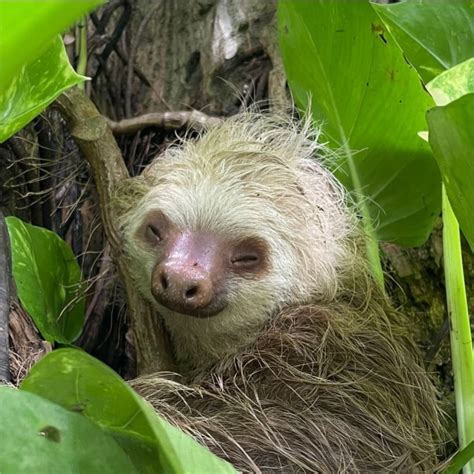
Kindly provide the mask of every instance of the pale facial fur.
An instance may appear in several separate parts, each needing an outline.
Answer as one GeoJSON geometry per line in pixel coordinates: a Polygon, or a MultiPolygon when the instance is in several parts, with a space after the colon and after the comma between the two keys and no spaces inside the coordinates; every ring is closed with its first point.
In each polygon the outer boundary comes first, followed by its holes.
{"type": "Polygon", "coordinates": [[[316,141],[308,121],[300,127],[292,122],[273,116],[244,113],[210,129],[197,140],[186,140],[178,147],[170,148],[147,168],[140,179],[146,184],[145,192],[140,202],[125,214],[122,220],[125,239],[125,250],[130,258],[130,269],[139,290],[163,317],[174,343],[176,355],[180,361],[197,366],[207,364],[252,342],[265,322],[283,307],[317,301],[329,302],[336,296],[339,279],[350,266],[351,255],[350,236],[355,226],[346,208],[345,198],[341,187],[314,157],[325,152],[316,141]],[[269,250],[269,268],[261,277],[250,279],[231,274],[227,282],[228,306],[217,315],[202,319],[176,313],[158,304],[150,292],[151,275],[159,255],[136,239],[136,233],[145,216],[153,209],[159,209],[181,230],[200,230],[224,237],[258,237],[267,243],[269,250]]]}

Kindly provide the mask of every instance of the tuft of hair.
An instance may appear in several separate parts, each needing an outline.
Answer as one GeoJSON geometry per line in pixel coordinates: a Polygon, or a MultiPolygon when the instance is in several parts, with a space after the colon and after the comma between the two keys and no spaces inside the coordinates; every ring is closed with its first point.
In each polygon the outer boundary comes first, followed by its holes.
{"type": "Polygon", "coordinates": [[[172,338],[177,359],[184,374],[178,383],[158,374],[139,378],[131,383],[166,418],[244,472],[353,472],[384,471],[413,472],[433,469],[438,436],[443,433],[434,385],[419,362],[417,352],[402,329],[400,318],[373,281],[367,266],[354,208],[341,186],[323,166],[328,152],[317,140],[319,135],[308,118],[300,123],[278,116],[244,112],[206,130],[196,139],[186,139],[157,158],[140,176],[122,184],[114,204],[120,212],[125,251],[139,292],[159,311],[172,338]],[[204,320],[176,314],[156,304],[149,287],[156,257],[134,237],[145,215],[153,209],[161,209],[178,228],[204,230],[230,236],[263,238],[269,246],[269,270],[260,279],[232,279],[226,308],[220,314],[204,320]]]}

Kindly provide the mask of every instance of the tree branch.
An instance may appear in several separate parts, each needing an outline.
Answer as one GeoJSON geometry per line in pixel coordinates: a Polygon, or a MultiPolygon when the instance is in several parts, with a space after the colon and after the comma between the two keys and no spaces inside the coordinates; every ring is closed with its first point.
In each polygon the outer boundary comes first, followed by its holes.
{"type": "Polygon", "coordinates": [[[221,122],[220,118],[207,115],[197,110],[191,111],[178,111],[158,113],[151,113],[145,114],[132,118],[115,121],[107,119],[107,122],[110,128],[115,135],[127,134],[131,134],[148,127],[155,127],[167,130],[174,130],[182,128],[194,129],[199,131],[208,126],[221,122]]]}
{"type": "Polygon", "coordinates": [[[88,162],[98,191],[100,210],[106,236],[110,244],[112,258],[117,267],[125,288],[127,296],[129,314],[134,333],[139,373],[150,372],[160,370],[173,370],[172,358],[167,336],[161,323],[148,304],[136,293],[134,284],[127,272],[127,262],[122,252],[122,243],[113,206],[110,205],[115,188],[125,179],[129,178],[120,150],[106,121],[105,117],[101,115],[95,106],[83,91],[76,87],[65,92],[57,99],[57,104],[71,131],[72,135],[88,162]]]}

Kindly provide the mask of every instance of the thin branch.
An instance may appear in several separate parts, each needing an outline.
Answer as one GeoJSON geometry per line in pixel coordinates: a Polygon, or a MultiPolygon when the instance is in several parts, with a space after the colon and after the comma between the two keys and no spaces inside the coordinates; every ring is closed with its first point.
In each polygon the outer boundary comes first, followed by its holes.
{"type": "Polygon", "coordinates": [[[123,32],[129,21],[132,8],[128,1],[119,1],[114,4],[110,3],[108,6],[112,7],[107,11],[105,11],[99,21],[96,15],[91,14],[91,19],[96,29],[96,34],[102,35],[106,34],[106,28],[114,11],[121,7],[122,11],[118,20],[112,32],[106,45],[100,55],[104,65],[105,64],[109,56],[116,46],[123,32]]]}
{"type": "Polygon", "coordinates": [[[107,122],[114,135],[131,134],[148,127],[155,127],[167,130],[174,130],[182,128],[194,129],[199,131],[207,127],[221,122],[221,118],[209,116],[199,111],[194,110],[192,111],[178,111],[158,113],[151,113],[145,114],[132,118],[115,121],[107,119],[107,122]]]}
{"type": "Polygon", "coordinates": [[[5,219],[1,211],[0,212],[0,301],[0,381],[10,381],[9,354],[9,322],[11,278],[11,258],[9,240],[5,219]]]}
{"type": "Polygon", "coordinates": [[[125,179],[130,178],[120,151],[111,131],[107,125],[105,117],[100,114],[95,106],[83,91],[76,87],[68,90],[58,98],[57,103],[62,114],[69,126],[72,135],[90,166],[99,197],[99,203],[104,230],[110,245],[112,259],[116,265],[126,291],[130,318],[134,332],[138,363],[140,373],[161,370],[172,370],[173,366],[171,353],[167,336],[160,322],[149,306],[136,291],[136,285],[131,279],[127,271],[128,264],[122,252],[123,246],[117,224],[117,217],[111,204],[115,189],[125,179]]]}
{"type": "MultiPolygon", "coordinates": [[[[104,9],[100,21],[95,13],[91,13],[90,17],[96,29],[94,34],[101,36],[106,36],[106,28],[114,11],[122,6],[122,11],[118,20],[102,52],[97,55],[99,65],[94,75],[94,79],[98,77],[102,68],[105,70],[105,66],[108,58],[113,50],[122,62],[127,66],[128,60],[118,46],[118,42],[121,37],[124,30],[128,23],[130,18],[131,8],[129,1],[123,0],[113,3],[109,3],[104,9]]],[[[150,82],[138,67],[134,66],[134,72],[146,86],[151,87],[150,82]]]]}

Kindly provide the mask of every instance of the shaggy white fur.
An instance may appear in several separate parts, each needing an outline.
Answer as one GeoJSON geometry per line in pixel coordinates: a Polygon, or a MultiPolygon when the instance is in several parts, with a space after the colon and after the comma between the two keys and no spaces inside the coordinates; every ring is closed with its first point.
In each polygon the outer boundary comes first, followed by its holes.
{"type": "Polygon", "coordinates": [[[150,165],[143,176],[149,188],[138,204],[124,216],[125,249],[130,257],[131,269],[141,292],[161,313],[174,342],[178,359],[197,365],[206,364],[251,342],[268,317],[282,307],[304,301],[331,301],[337,293],[338,281],[351,259],[351,249],[346,242],[354,227],[353,219],[347,211],[343,189],[317,159],[327,152],[318,142],[309,120],[301,125],[278,117],[246,112],[209,129],[196,140],[185,140],[178,146],[170,148],[150,165]],[[137,240],[135,234],[144,217],[153,209],[161,209],[179,229],[203,230],[234,238],[257,237],[268,243],[270,250],[270,270],[262,279],[249,280],[235,275],[228,283],[228,306],[219,315],[206,319],[198,319],[175,313],[158,305],[150,292],[151,274],[159,256],[137,240]]]}

